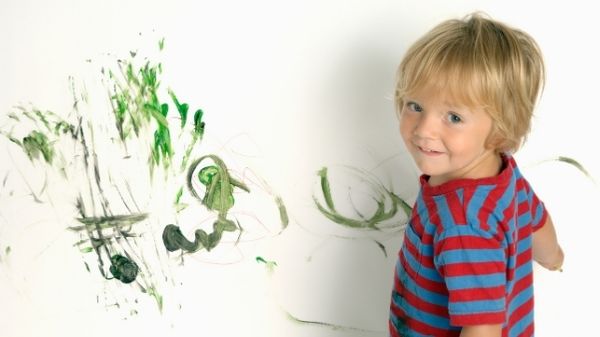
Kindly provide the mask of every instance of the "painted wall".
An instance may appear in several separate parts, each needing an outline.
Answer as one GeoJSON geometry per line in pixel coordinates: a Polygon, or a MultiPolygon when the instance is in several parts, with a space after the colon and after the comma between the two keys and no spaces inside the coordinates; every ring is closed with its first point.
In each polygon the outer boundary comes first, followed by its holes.
{"type": "MultiPolygon", "coordinates": [[[[523,171],[551,211],[567,257],[563,274],[535,269],[537,331],[540,336],[589,335],[596,315],[584,309],[600,301],[592,274],[598,254],[593,245],[599,233],[594,209],[600,200],[597,183],[569,164],[551,159],[564,156],[578,160],[594,179],[600,179],[600,164],[596,149],[600,136],[595,126],[600,56],[593,42],[600,27],[591,6],[583,1],[541,5],[519,1],[304,1],[300,2],[260,1],[24,1],[2,0],[0,14],[0,127],[6,134],[22,132],[9,116],[20,108],[52,111],[68,120],[79,113],[92,123],[83,125],[93,131],[102,185],[113,214],[146,214],[144,219],[128,227],[131,238],[122,240],[114,247],[135,253],[142,273],[130,284],[102,278],[101,263],[86,231],[72,229],[82,225],[75,201],[83,192],[88,206],[100,192],[85,185],[96,180],[84,166],[80,149],[67,140],[53,144],[65,157],[66,177],[39,159],[30,161],[19,146],[0,136],[0,292],[2,336],[119,336],[147,334],[232,336],[386,336],[388,304],[396,253],[401,243],[402,212],[393,213],[384,230],[354,229],[330,221],[316,207],[313,196],[326,205],[317,171],[327,166],[336,209],[343,215],[372,214],[376,206],[370,196],[385,197],[390,190],[410,203],[415,199],[417,173],[400,141],[391,98],[395,69],[405,50],[414,40],[441,20],[480,10],[531,33],[541,45],[548,67],[547,83],[527,145],[516,155],[523,171]],[[174,204],[179,186],[185,186],[187,170],[172,169],[151,177],[146,155],[151,137],[126,150],[108,131],[112,130],[109,69],[119,69],[117,59],[161,62],[161,98],[172,106],[168,120],[177,157],[190,141],[189,132],[173,131],[180,121],[166,88],[171,89],[194,110],[204,110],[205,132],[191,156],[215,154],[224,160],[232,176],[248,185],[250,194],[236,188],[230,216],[244,229],[226,234],[215,249],[187,254],[166,251],[160,236],[167,223],[176,223],[189,239],[197,228],[209,229],[216,215],[185,191],[180,203],[189,205],[178,213],[174,204]],[[275,198],[282,199],[290,222],[284,223],[275,198]]],[[[393,204],[385,198],[386,211],[393,204]]]]}

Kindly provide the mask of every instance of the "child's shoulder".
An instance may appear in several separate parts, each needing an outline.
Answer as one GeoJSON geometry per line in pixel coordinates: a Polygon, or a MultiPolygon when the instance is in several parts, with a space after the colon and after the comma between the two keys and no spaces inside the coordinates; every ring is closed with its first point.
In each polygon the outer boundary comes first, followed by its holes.
{"type": "Polygon", "coordinates": [[[422,181],[422,193],[427,210],[439,219],[440,230],[466,230],[466,228],[454,228],[458,226],[466,226],[487,236],[495,236],[503,228],[497,224],[505,221],[507,214],[515,214],[509,209],[517,209],[519,202],[519,192],[527,184],[519,171],[515,161],[512,157],[506,155],[503,159],[503,166],[501,171],[497,176],[478,179],[458,179],[439,186],[429,186],[422,181]]]}

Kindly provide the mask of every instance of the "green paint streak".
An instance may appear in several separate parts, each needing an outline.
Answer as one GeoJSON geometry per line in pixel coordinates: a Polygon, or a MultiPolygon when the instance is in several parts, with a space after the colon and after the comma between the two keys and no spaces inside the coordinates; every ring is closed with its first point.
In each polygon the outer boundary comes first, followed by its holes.
{"type": "Polygon", "coordinates": [[[54,155],[54,151],[50,144],[46,135],[38,131],[34,130],[28,136],[24,137],[22,141],[22,145],[23,149],[29,158],[31,160],[38,159],[41,154],[46,162],[51,165],[53,160],[54,155]]]}
{"type": "MultiPolygon", "coordinates": [[[[340,325],[321,321],[317,321],[305,320],[298,318],[289,312],[282,308],[288,319],[296,323],[306,325],[313,325],[330,328],[330,329],[335,330],[352,331],[356,331],[364,333],[375,334],[380,335],[382,332],[347,326],[340,325]]],[[[406,335],[401,335],[404,336],[406,335]]]]}
{"type": "Polygon", "coordinates": [[[576,160],[569,157],[560,156],[555,160],[569,164],[575,167],[585,175],[589,178],[591,178],[591,176],[587,170],[577,161],[576,160]]]}
{"type": "Polygon", "coordinates": [[[79,250],[81,251],[79,252],[84,253],[89,253],[94,251],[94,248],[92,247],[85,247],[79,250]]]}
{"type": "Polygon", "coordinates": [[[289,223],[289,218],[286,207],[285,206],[281,197],[276,195],[275,200],[276,204],[278,208],[280,215],[280,220],[282,225],[282,229],[288,228],[287,227],[289,223]]]}
{"type": "Polygon", "coordinates": [[[169,89],[168,92],[171,98],[177,109],[181,119],[181,128],[184,128],[187,121],[187,116],[189,108],[189,105],[186,103],[180,103],[175,94],[172,90],[169,89]]]}
{"type": "Polygon", "coordinates": [[[401,198],[383,186],[382,184],[366,179],[370,184],[372,189],[377,196],[372,196],[378,206],[375,211],[370,217],[366,217],[355,210],[358,217],[351,217],[343,215],[335,210],[334,203],[331,193],[326,166],[317,172],[321,183],[321,189],[326,206],[322,205],[314,195],[313,201],[320,212],[327,218],[336,223],[352,228],[368,229],[377,230],[381,229],[378,225],[396,216],[399,210],[398,205],[407,217],[411,214],[412,208],[401,198]],[[386,201],[390,201],[391,204],[389,209],[386,208],[386,201]]]}
{"type": "Polygon", "coordinates": [[[272,273],[277,265],[278,264],[274,261],[265,260],[263,257],[259,256],[256,257],[256,262],[265,264],[265,267],[269,273],[272,273]]]}
{"type": "Polygon", "coordinates": [[[205,128],[205,124],[202,120],[203,115],[203,111],[199,108],[194,114],[194,124],[192,132],[192,140],[185,150],[184,155],[182,162],[181,169],[183,170],[187,167],[187,163],[194,147],[198,141],[202,140],[204,133],[205,128]]]}
{"type": "Polygon", "coordinates": [[[164,38],[161,38],[158,43],[159,49],[161,52],[164,48],[164,44],[165,40],[164,38]]]}
{"type": "Polygon", "coordinates": [[[330,190],[330,185],[328,180],[327,175],[328,170],[327,167],[323,167],[322,169],[317,172],[319,173],[317,173],[320,178],[322,193],[328,208],[333,211],[335,211],[335,209],[333,201],[330,190]]]}
{"type": "Polygon", "coordinates": [[[163,296],[159,294],[155,288],[154,287],[150,287],[147,289],[147,293],[155,299],[156,301],[160,312],[162,313],[163,307],[163,296]]]}
{"type": "Polygon", "coordinates": [[[133,282],[136,278],[139,272],[139,268],[135,262],[121,255],[117,254],[111,257],[111,265],[109,270],[114,277],[122,282],[126,284],[133,282]]]}
{"type": "Polygon", "coordinates": [[[121,215],[110,216],[100,217],[86,217],[76,218],[76,220],[85,225],[83,226],[68,227],[69,229],[74,231],[78,231],[90,228],[97,230],[105,229],[110,228],[120,228],[127,227],[144,220],[148,217],[148,213],[137,213],[139,214],[121,215]]]}

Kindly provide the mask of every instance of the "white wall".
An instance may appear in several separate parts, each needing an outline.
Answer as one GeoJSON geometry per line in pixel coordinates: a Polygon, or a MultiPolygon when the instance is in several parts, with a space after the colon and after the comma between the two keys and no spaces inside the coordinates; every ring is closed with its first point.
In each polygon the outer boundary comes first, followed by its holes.
{"type": "MultiPolygon", "coordinates": [[[[0,138],[0,179],[7,178],[0,193],[0,324],[2,336],[95,336],[155,333],[182,336],[191,334],[220,336],[385,336],[395,253],[402,242],[400,235],[347,230],[331,223],[315,210],[311,197],[317,186],[316,171],[327,165],[341,170],[344,164],[372,172],[412,202],[416,194],[416,173],[398,135],[391,97],[396,65],[409,44],[439,21],[480,9],[535,36],[545,55],[548,72],[546,87],[528,143],[516,156],[529,180],[550,209],[567,256],[563,274],[536,269],[536,321],[538,336],[589,336],[594,326],[594,312],[585,310],[600,300],[592,275],[598,256],[593,244],[599,232],[594,209],[600,200],[599,187],[573,167],[559,162],[536,163],[557,156],[575,157],[596,179],[600,179],[600,162],[597,151],[600,135],[597,131],[598,49],[594,46],[600,25],[589,2],[571,1],[568,6],[518,1],[233,1],[149,1],[3,0],[0,5],[0,123],[16,104],[32,104],[42,109],[68,112],[72,103],[67,76],[82,80],[96,77],[85,59],[93,59],[95,65],[138,48],[143,51],[164,36],[165,49],[161,56],[165,72],[162,81],[194,107],[202,107],[206,114],[207,133],[203,145],[227,157],[240,171],[247,167],[262,176],[287,205],[292,223],[280,236],[270,231],[257,241],[247,240],[217,256],[201,251],[187,258],[183,266],[158,251],[163,270],[169,279],[164,288],[165,307],[161,315],[152,301],[133,287],[107,286],[94,267],[87,273],[80,252],[72,244],[79,238],[65,228],[74,225],[72,203],[58,179],[47,188],[43,205],[33,201],[26,183],[39,192],[44,184],[44,165],[30,164],[16,146],[0,138]],[[106,306],[117,291],[122,298],[139,300],[118,308],[106,306]],[[257,255],[278,262],[272,274],[254,260],[257,255]],[[324,322],[352,329],[294,322],[286,316],[285,311],[302,320],[324,322]],[[388,256],[372,241],[372,237],[385,244],[388,256]]],[[[93,110],[103,111],[107,104],[98,98],[90,103],[93,110]]],[[[162,205],[149,202],[147,212],[160,213],[162,205]]],[[[252,211],[270,213],[268,201],[252,211]]],[[[89,95],[102,96],[92,84],[89,95]]],[[[148,227],[158,237],[162,227],[148,227]]],[[[351,186],[356,181],[341,180],[351,186]]]]}

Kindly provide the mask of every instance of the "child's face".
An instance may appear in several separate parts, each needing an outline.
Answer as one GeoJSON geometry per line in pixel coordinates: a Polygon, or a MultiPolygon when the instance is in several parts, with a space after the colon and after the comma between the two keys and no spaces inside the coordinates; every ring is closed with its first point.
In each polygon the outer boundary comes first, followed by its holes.
{"type": "Polygon", "coordinates": [[[492,119],[484,110],[469,108],[452,101],[450,95],[446,95],[435,88],[427,88],[413,93],[404,97],[400,115],[400,131],[405,144],[422,173],[430,176],[430,184],[440,184],[453,179],[464,178],[480,178],[497,174],[499,162],[499,157],[494,155],[495,151],[486,147],[486,141],[492,129],[492,119]]]}

